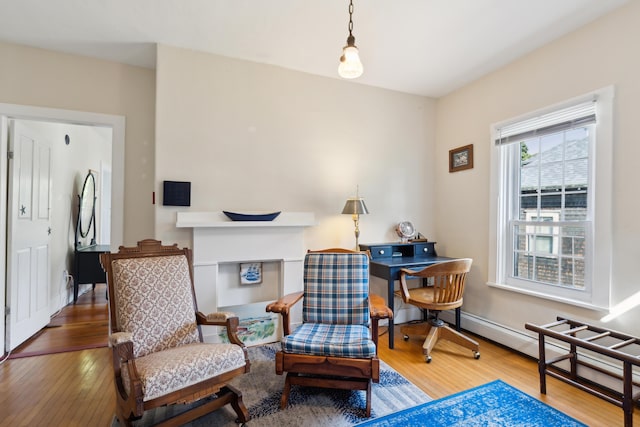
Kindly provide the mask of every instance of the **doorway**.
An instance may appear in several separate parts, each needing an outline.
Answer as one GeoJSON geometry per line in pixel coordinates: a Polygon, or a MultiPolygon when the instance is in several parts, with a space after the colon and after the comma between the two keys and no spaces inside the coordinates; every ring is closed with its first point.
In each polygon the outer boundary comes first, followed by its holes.
{"type": "MultiPolygon", "coordinates": [[[[124,117],[118,116],[6,104],[0,104],[0,239],[8,242],[12,236],[10,229],[7,229],[7,192],[9,163],[7,154],[8,142],[8,129],[12,120],[23,120],[54,123],[58,126],[74,126],[79,125],[98,133],[111,133],[110,161],[97,162],[101,177],[111,177],[110,185],[101,185],[102,189],[111,188],[110,203],[106,203],[100,212],[109,212],[110,217],[100,229],[102,238],[106,238],[108,232],[110,247],[118,247],[123,241],[124,158],[124,117]]],[[[66,278],[72,271],[67,259],[61,264],[59,260],[56,268],[61,269],[60,278],[54,273],[47,297],[49,314],[53,313],[68,303],[60,297],[60,282],[64,273],[66,278]]],[[[10,340],[9,331],[10,314],[6,314],[4,322],[0,322],[0,335],[3,339],[5,353],[17,345],[10,340]]],[[[7,245],[0,245],[0,273],[7,279],[7,245]]],[[[7,298],[10,282],[5,279],[5,292],[0,292],[0,302],[8,308],[7,313],[11,310],[11,302],[7,298]]],[[[65,217],[66,224],[75,227],[75,219],[70,209],[59,216],[65,217]]],[[[62,143],[69,145],[83,142],[64,137],[62,143]]],[[[63,237],[67,237],[65,227],[58,225],[63,237]]],[[[67,199],[66,204],[73,207],[73,202],[67,199]]],[[[65,162],[64,156],[57,161],[65,162]]],[[[78,192],[76,188],[67,192],[78,192]]]]}

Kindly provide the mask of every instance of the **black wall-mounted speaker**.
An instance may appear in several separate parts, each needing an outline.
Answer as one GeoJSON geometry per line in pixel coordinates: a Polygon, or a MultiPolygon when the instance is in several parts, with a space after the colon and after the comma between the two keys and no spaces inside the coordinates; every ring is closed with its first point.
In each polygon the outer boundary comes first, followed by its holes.
{"type": "Polygon", "coordinates": [[[163,186],[163,206],[190,206],[190,194],[191,182],[168,181],[164,181],[163,186]]]}

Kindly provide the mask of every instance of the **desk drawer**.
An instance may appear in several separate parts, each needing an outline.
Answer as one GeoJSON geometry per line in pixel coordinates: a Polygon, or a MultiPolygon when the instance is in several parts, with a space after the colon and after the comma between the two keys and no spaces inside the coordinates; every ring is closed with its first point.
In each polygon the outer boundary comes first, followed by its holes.
{"type": "Polygon", "coordinates": [[[419,243],[415,244],[415,255],[416,257],[427,256],[437,256],[437,254],[435,250],[435,242],[427,242],[423,243],[419,243]]]}
{"type": "Polygon", "coordinates": [[[372,259],[387,258],[394,257],[392,258],[433,257],[437,256],[435,248],[435,242],[426,242],[422,241],[417,243],[394,243],[372,244],[359,244],[361,250],[369,250],[371,254],[372,259]]]}
{"type": "Polygon", "coordinates": [[[370,251],[371,255],[371,257],[375,259],[376,258],[391,257],[392,255],[392,246],[390,245],[379,245],[375,246],[370,246],[366,248],[370,251]]]}

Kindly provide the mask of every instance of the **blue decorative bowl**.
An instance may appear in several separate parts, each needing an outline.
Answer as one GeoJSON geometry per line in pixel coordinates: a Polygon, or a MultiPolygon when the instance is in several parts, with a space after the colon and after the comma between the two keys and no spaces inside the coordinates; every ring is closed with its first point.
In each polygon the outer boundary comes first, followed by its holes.
{"type": "Polygon", "coordinates": [[[223,211],[224,214],[233,221],[271,221],[275,219],[281,212],[280,211],[271,213],[261,214],[247,214],[231,212],[227,211],[223,211]]]}

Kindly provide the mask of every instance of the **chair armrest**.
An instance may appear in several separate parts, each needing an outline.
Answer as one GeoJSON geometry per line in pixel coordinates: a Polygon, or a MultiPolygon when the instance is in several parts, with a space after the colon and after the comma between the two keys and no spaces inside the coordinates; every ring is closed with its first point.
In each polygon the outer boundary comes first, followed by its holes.
{"type": "Polygon", "coordinates": [[[129,332],[117,332],[110,334],[108,338],[109,346],[111,347],[115,347],[121,344],[128,342],[132,342],[133,340],[133,334],[129,332]]]}
{"type": "Polygon", "coordinates": [[[393,319],[393,312],[386,304],[385,300],[380,296],[376,294],[369,294],[370,315],[372,319],[393,319]]]}
{"type": "Polygon", "coordinates": [[[301,292],[292,293],[284,296],[272,303],[268,304],[266,308],[266,312],[280,313],[282,315],[283,333],[285,336],[290,334],[290,324],[289,313],[292,306],[302,299],[304,292],[300,291],[301,292]]]}
{"type": "Polygon", "coordinates": [[[206,315],[198,311],[196,314],[196,319],[198,324],[201,325],[222,326],[226,326],[228,320],[234,317],[238,317],[234,313],[230,312],[220,312],[210,313],[206,315]]]}
{"type": "Polygon", "coordinates": [[[115,332],[109,335],[108,340],[109,345],[112,349],[112,360],[116,383],[116,387],[120,396],[124,399],[128,399],[128,395],[138,396],[142,396],[142,386],[137,369],[133,349],[133,334],[129,332],[115,332]],[[122,379],[122,369],[126,370],[128,374],[130,385],[129,393],[125,390],[122,379]]]}
{"type": "Polygon", "coordinates": [[[378,339],[379,333],[378,324],[380,319],[393,319],[393,312],[386,304],[385,300],[379,295],[370,293],[369,296],[369,303],[371,323],[371,328],[372,340],[374,341],[376,348],[376,355],[378,352],[378,339]]]}
{"type": "Polygon", "coordinates": [[[211,313],[205,316],[203,313],[198,311],[196,314],[197,323],[200,325],[219,326],[225,326],[229,342],[241,346],[245,351],[245,359],[247,354],[245,345],[237,335],[237,333],[239,322],[239,318],[234,313],[228,312],[221,312],[211,313]]]}
{"type": "MultiPolygon", "coordinates": [[[[133,334],[129,332],[114,332],[109,337],[109,344],[112,348],[114,368],[119,374],[121,363],[131,362],[134,363],[135,357],[133,351],[133,334]]],[[[132,365],[133,370],[132,372],[137,379],[137,372],[135,368],[135,364],[132,365]]]]}
{"type": "Polygon", "coordinates": [[[399,281],[400,287],[399,291],[401,296],[404,303],[409,303],[410,299],[408,288],[406,281],[406,276],[412,276],[416,274],[416,272],[410,269],[402,268],[400,270],[400,274],[399,281]]]}
{"type": "Polygon", "coordinates": [[[286,295],[282,297],[276,301],[267,305],[266,310],[268,312],[278,313],[283,314],[288,314],[291,307],[297,303],[302,298],[304,293],[301,291],[299,292],[293,293],[286,295]]]}

